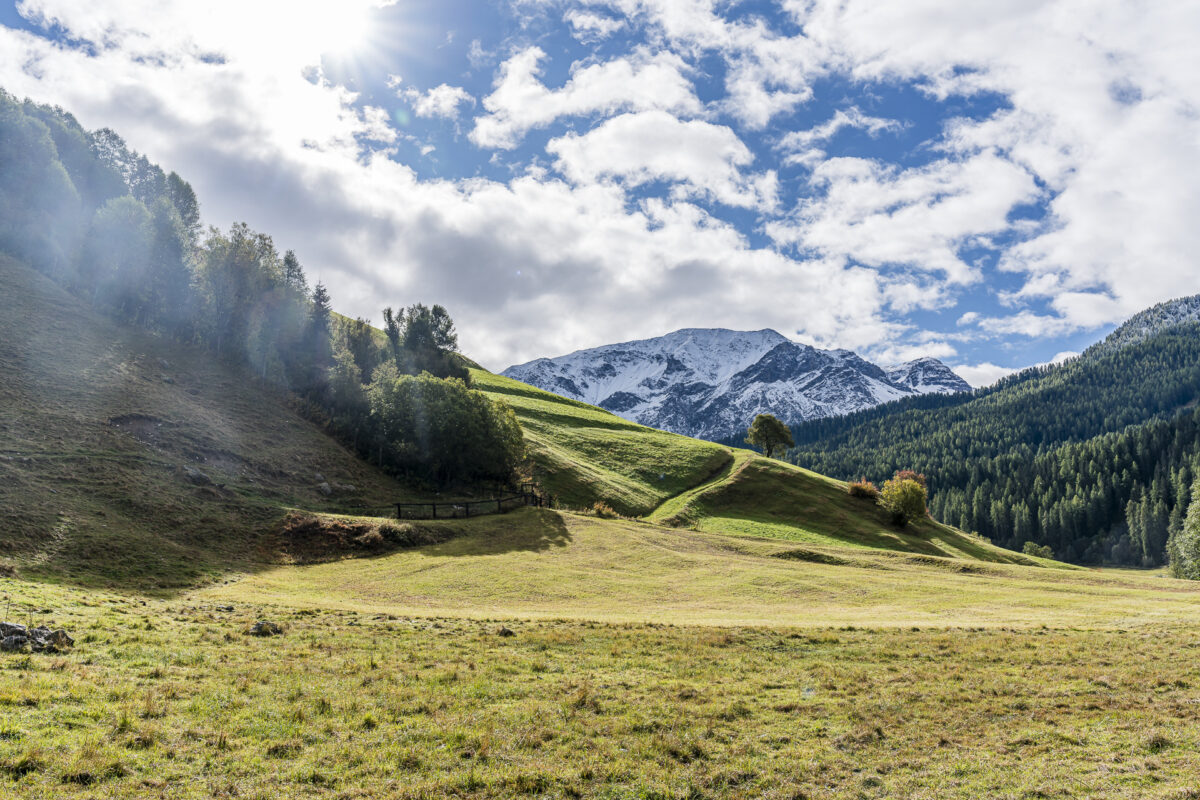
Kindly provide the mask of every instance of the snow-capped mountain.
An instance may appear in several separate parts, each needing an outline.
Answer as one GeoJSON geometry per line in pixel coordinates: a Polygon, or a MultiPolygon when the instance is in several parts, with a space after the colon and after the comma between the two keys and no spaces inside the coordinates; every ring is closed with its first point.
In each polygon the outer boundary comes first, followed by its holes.
{"type": "Polygon", "coordinates": [[[846,350],[823,350],[791,341],[774,330],[743,332],[720,329],[684,329],[661,337],[598,347],[555,358],[543,358],[509,368],[502,374],[555,393],[602,407],[634,422],[710,440],[740,436],[758,413],[771,413],[789,423],[853,412],[906,396],[936,392],[968,391],[971,387],[937,359],[925,358],[883,369],[846,350]]]}
{"type": "Polygon", "coordinates": [[[969,385],[942,362],[935,358],[925,357],[884,369],[893,383],[909,389],[918,394],[945,393],[952,393],[971,390],[969,385]]]}
{"type": "Polygon", "coordinates": [[[1088,348],[1082,355],[1086,358],[1096,358],[1117,350],[1134,345],[1168,328],[1185,323],[1200,321],[1200,294],[1161,303],[1137,313],[1101,341],[1088,348]]]}

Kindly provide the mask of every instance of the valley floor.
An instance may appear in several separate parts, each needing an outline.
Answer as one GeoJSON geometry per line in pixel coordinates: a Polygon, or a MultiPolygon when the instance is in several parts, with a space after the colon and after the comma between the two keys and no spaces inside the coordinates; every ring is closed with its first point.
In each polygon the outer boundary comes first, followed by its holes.
{"type": "Polygon", "coordinates": [[[176,596],[143,597],[0,578],[0,594],[12,619],[65,627],[77,637],[75,651],[62,655],[0,654],[0,796],[22,798],[513,798],[875,798],[1192,797],[1200,762],[1200,591],[1153,573],[1046,569],[735,537],[533,510],[473,521],[450,542],[384,556],[270,570],[176,596]],[[245,635],[258,618],[282,624],[283,636],[261,638],[245,635]]]}

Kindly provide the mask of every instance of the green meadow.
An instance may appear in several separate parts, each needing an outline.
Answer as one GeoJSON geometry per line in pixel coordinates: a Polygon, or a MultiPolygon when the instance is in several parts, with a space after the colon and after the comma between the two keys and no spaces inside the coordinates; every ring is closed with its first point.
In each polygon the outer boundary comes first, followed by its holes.
{"type": "Polygon", "coordinates": [[[473,385],[513,406],[528,440],[527,474],[555,506],[463,520],[400,523],[381,516],[393,501],[439,499],[433,489],[400,483],[351,455],[285,397],[198,349],[107,322],[47,280],[0,260],[0,363],[0,607],[8,621],[68,629],[75,648],[56,654],[0,653],[0,798],[591,798],[677,800],[732,798],[1194,798],[1200,766],[1200,591],[1161,572],[1082,569],[1022,555],[928,519],[898,530],[872,502],[851,497],[840,482],[742,450],[655,431],[479,369],[473,385]],[[247,635],[260,618],[282,626],[280,637],[247,635]],[[28,318],[51,320],[29,334],[28,318]]]}

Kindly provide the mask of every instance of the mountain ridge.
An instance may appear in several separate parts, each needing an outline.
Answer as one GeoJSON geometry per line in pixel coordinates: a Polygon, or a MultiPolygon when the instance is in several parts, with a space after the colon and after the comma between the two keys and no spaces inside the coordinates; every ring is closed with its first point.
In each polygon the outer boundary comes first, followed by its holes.
{"type": "Polygon", "coordinates": [[[657,337],[616,343],[510,366],[501,374],[570,398],[596,405],[637,423],[710,440],[736,437],[758,413],[769,412],[790,423],[850,413],[911,395],[967,391],[971,387],[938,359],[927,357],[883,368],[848,350],[824,350],[792,341],[775,330],[739,331],[722,328],[685,328],[657,337]]]}

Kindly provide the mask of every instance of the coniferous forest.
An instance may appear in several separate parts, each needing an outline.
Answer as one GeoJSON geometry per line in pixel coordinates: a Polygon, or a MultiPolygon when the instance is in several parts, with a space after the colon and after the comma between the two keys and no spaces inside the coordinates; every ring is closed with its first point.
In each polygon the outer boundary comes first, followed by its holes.
{"type": "Polygon", "coordinates": [[[444,307],[419,303],[384,311],[384,336],[362,319],[350,320],[333,313],[329,291],[321,283],[310,287],[300,261],[291,250],[281,254],[270,236],[237,222],[227,231],[201,227],[199,202],[191,186],[175,172],[169,174],[134,151],[112,130],[87,131],[63,109],[19,101],[0,90],[0,250],[26,262],[110,316],[207,349],[219,357],[242,365],[260,379],[292,394],[306,414],[377,464],[397,474],[438,485],[509,481],[523,453],[523,437],[511,408],[470,389],[465,359],[458,355],[454,323],[444,307]]]}
{"type": "Polygon", "coordinates": [[[1194,479],[1200,474],[1200,410],[1193,405],[1200,394],[1200,324],[1184,322],[1134,337],[1124,328],[1075,359],[1060,365],[1028,369],[974,393],[912,398],[843,417],[809,422],[793,429],[797,446],[788,454],[795,463],[836,477],[881,480],[898,468],[912,468],[929,476],[931,513],[941,521],[988,536],[1003,546],[1020,550],[1026,541],[1050,547],[1058,558],[1076,562],[1154,566],[1164,564],[1182,534],[1194,479]]]}

